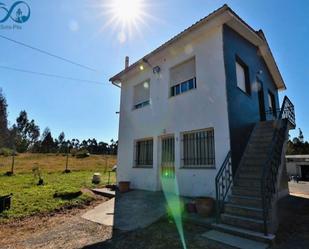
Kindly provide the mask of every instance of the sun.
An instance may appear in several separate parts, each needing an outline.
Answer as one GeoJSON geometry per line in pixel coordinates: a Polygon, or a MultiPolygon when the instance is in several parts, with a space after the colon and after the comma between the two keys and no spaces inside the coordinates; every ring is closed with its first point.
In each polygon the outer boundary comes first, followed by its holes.
{"type": "Polygon", "coordinates": [[[143,15],[143,1],[141,0],[112,0],[111,7],[111,11],[113,16],[114,14],[115,19],[122,23],[122,25],[128,25],[136,23],[143,15]]]}
{"type": "Polygon", "coordinates": [[[102,29],[110,28],[117,33],[118,42],[123,43],[134,36],[139,33],[141,34],[141,27],[147,24],[147,20],[150,16],[147,12],[147,0],[104,0],[100,7],[101,9],[102,15],[107,16],[106,23],[104,24],[102,29]]]}

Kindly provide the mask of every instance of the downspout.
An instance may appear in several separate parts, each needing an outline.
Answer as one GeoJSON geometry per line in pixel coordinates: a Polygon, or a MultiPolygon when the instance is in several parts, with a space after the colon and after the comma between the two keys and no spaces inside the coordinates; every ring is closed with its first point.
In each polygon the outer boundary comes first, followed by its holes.
{"type": "Polygon", "coordinates": [[[115,86],[121,89],[121,86],[115,83],[115,81],[110,82],[115,86]]]}

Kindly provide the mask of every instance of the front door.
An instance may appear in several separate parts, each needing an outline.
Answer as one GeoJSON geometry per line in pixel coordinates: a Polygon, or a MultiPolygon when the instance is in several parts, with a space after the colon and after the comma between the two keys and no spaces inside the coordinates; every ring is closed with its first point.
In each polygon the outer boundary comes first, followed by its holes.
{"type": "Polygon", "coordinates": [[[262,82],[259,82],[258,80],[259,88],[258,93],[259,105],[260,117],[260,121],[265,121],[266,119],[265,106],[264,95],[264,91],[262,82]]]}
{"type": "Polygon", "coordinates": [[[161,157],[161,170],[160,174],[161,178],[174,178],[175,176],[175,141],[174,136],[167,136],[169,137],[164,137],[162,138],[161,157]]]}

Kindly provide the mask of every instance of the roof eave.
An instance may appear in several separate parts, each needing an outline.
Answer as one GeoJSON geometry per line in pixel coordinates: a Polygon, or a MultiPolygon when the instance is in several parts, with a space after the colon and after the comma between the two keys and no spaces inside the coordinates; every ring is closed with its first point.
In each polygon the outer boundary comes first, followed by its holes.
{"type": "Polygon", "coordinates": [[[189,27],[166,42],[148,54],[131,65],[127,68],[123,70],[109,79],[109,81],[113,82],[121,79],[122,76],[137,66],[145,60],[147,60],[153,55],[161,51],[165,48],[181,38],[185,35],[189,33],[194,29],[196,29],[200,26],[204,24],[206,22],[214,18],[215,17],[220,15],[226,11],[231,9],[225,3],[222,7],[216,10],[207,16],[198,21],[194,24],[189,27]]]}
{"type": "Polygon", "coordinates": [[[262,54],[274,80],[278,90],[285,90],[286,87],[281,74],[274,58],[264,34],[261,30],[256,31],[236,14],[232,9],[225,4],[220,8],[210,14],[204,18],[189,27],[162,45],[128,67],[109,79],[112,83],[116,81],[121,81],[123,76],[143,62],[149,60],[150,57],[166,48],[168,46],[180,39],[185,35],[198,28],[216,17],[222,15],[225,11],[231,19],[226,18],[226,23],[232,28],[238,32],[245,37],[259,48],[262,54]]]}

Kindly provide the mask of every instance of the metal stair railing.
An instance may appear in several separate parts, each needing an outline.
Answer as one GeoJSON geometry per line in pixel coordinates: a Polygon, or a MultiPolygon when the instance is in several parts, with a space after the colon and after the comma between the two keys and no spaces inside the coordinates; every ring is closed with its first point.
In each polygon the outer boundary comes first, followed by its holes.
{"type": "MultiPolygon", "coordinates": [[[[295,128],[296,124],[295,121],[295,117],[294,106],[287,96],[285,96],[280,112],[278,111],[277,119],[275,121],[275,129],[266,162],[264,165],[263,170],[261,181],[261,188],[262,206],[263,214],[264,234],[268,236],[268,221],[270,209],[272,208],[272,198],[276,190],[277,180],[278,171],[281,164],[281,159],[283,146],[285,141],[286,132],[290,125],[291,128],[295,128]]],[[[273,114],[275,112],[271,110],[273,114]]]]}
{"type": "Polygon", "coordinates": [[[215,179],[216,187],[216,222],[219,223],[220,219],[220,215],[222,212],[224,208],[224,203],[231,186],[233,183],[232,163],[231,160],[231,151],[229,151],[215,179]]]}

